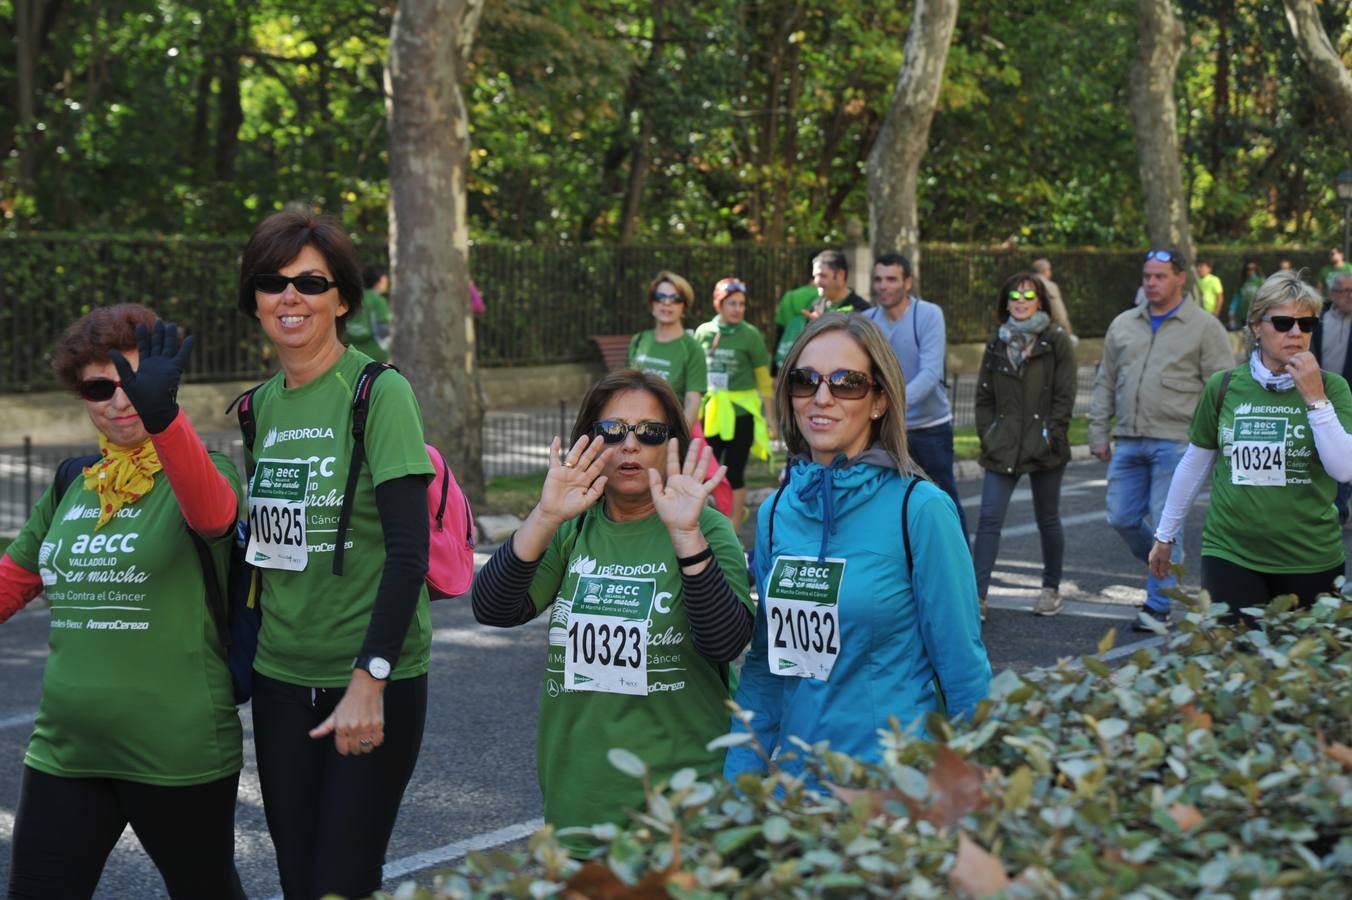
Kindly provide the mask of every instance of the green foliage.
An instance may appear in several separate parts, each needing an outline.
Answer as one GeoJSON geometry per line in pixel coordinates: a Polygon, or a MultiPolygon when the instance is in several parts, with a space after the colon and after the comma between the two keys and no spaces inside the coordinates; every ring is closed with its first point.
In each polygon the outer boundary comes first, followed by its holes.
{"type": "MultiPolygon", "coordinates": [[[[644,778],[648,804],[625,825],[592,829],[603,847],[591,861],[570,860],[547,827],[522,852],[475,855],[425,889],[406,884],[398,896],[435,898],[576,896],[651,897],[971,896],[1078,897],[1217,895],[1263,898],[1335,896],[1344,892],[1352,871],[1352,597],[1324,597],[1311,610],[1292,610],[1291,597],[1273,600],[1252,629],[1220,623],[1220,607],[1204,595],[1181,599],[1191,610],[1162,647],[1136,650],[1118,669],[1092,656],[1021,676],[1002,672],[970,726],[931,719],[932,744],[894,730],[882,735],[884,762],[875,766],[799,742],[817,780],[832,786],[826,796],[809,792],[801,777],[742,775],[735,786],[680,772],[667,784],[649,784],[643,763],[623,751],[611,751],[617,778],[644,778]]],[[[1098,647],[1102,656],[1114,643],[1110,631],[1098,647]]]]}

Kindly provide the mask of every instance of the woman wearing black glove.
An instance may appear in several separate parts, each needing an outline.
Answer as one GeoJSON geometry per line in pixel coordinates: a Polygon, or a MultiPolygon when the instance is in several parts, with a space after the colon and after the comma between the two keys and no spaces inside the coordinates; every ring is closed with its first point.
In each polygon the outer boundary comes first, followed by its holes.
{"type": "Polygon", "coordinates": [[[242,898],[233,860],[235,796],[242,762],[242,734],[224,654],[204,580],[205,564],[223,576],[229,540],[240,505],[239,476],[228,458],[207,451],[176,402],[176,391],[193,342],[142,306],[128,304],[93,310],[67,329],[55,349],[53,365],[59,380],[79,396],[99,435],[99,454],[67,483],[51,485],[0,562],[0,621],[6,620],[44,589],[51,605],[50,650],[43,677],[43,693],[27,754],[13,836],[9,891],[10,898],[89,897],[95,892],[106,858],[129,823],[162,875],[168,895],[175,898],[242,898]]]}

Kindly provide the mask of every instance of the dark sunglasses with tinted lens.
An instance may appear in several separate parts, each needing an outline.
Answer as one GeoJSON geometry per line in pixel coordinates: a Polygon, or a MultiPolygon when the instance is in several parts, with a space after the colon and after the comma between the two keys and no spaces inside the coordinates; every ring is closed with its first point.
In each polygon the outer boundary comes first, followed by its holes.
{"type": "Polygon", "coordinates": [[[104,378],[94,378],[81,381],[77,387],[77,393],[84,399],[91,402],[102,402],[110,400],[113,396],[117,388],[121,386],[121,381],[104,378]]]}
{"type": "Polygon", "coordinates": [[[611,419],[599,421],[592,426],[592,436],[601,436],[606,444],[621,444],[629,432],[633,432],[640,443],[651,446],[663,445],[668,439],[670,429],[666,423],[651,421],[644,421],[633,424],[611,419]]]}
{"type": "Polygon", "coordinates": [[[790,396],[799,398],[815,396],[824,380],[831,395],[837,399],[860,399],[878,387],[869,374],[853,370],[839,369],[825,375],[811,369],[795,368],[788,371],[787,382],[790,396]]]}
{"type": "Polygon", "coordinates": [[[337,287],[337,283],[318,275],[302,275],[291,277],[274,273],[270,274],[255,274],[252,278],[252,283],[255,290],[268,294],[282,294],[288,285],[294,285],[299,293],[307,295],[320,295],[332,288],[337,287]]]}
{"type": "Polygon", "coordinates": [[[684,298],[678,293],[657,292],[652,295],[653,302],[665,304],[684,304],[684,298]]]}
{"type": "Polygon", "coordinates": [[[1284,333],[1289,331],[1298,324],[1302,333],[1311,334],[1314,330],[1318,323],[1318,317],[1313,315],[1298,317],[1279,315],[1264,315],[1261,320],[1270,323],[1276,331],[1284,333]]]}

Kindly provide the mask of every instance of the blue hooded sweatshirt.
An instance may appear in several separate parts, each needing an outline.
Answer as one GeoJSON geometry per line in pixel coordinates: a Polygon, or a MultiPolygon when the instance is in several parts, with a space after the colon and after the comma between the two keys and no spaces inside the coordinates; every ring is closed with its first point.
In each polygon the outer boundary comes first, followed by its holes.
{"type": "MultiPolygon", "coordinates": [[[[741,673],[736,702],[755,714],[749,726],[767,752],[792,748],[787,739],[796,735],[810,744],[829,739],[831,749],[868,761],[881,760],[878,731],[890,729],[889,716],[895,716],[903,727],[924,735],[924,716],[939,709],[936,677],[950,717],[970,717],[988,691],[991,669],[981,637],[973,564],[951,498],[930,482],[919,480],[907,506],[914,577],[907,570],[900,518],[904,491],[912,479],[901,475],[885,452],[875,446],[851,461],[839,455],[830,468],[798,459],[776,504],[768,499],[760,509],[753,570],[760,598],[766,597],[766,582],[776,556],[846,559],[838,603],[840,650],[828,679],[774,675],[769,668],[766,602],[758,603],[752,645],[741,673]],[[772,513],[774,547],[769,546],[772,513]]],[[[724,773],[730,781],[743,771],[763,772],[765,763],[750,745],[729,748],[724,773]]],[[[781,762],[783,770],[797,774],[804,769],[799,750],[795,759],[781,762]]],[[[744,730],[742,723],[734,718],[733,731],[744,730]]]]}

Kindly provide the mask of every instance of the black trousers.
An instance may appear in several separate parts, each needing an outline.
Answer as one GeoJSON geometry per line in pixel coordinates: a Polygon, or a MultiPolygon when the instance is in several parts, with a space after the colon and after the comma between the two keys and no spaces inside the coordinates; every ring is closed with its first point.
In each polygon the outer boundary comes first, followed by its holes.
{"type": "Polygon", "coordinates": [[[740,412],[735,417],[735,431],[731,440],[726,441],[715,435],[706,435],[708,444],[718,462],[727,466],[726,478],[730,487],[735,490],[743,487],[745,483],[745,471],[755,433],[755,417],[748,413],[740,412]]]}
{"type": "Polygon", "coordinates": [[[257,760],[266,818],[276,853],[281,886],[287,900],[313,900],[330,893],[349,898],[366,897],[381,888],[384,859],[404,791],[415,766],[422,738],[427,704],[427,676],[388,682],[384,694],[384,743],[368,754],[343,756],[337,752],[333,736],[313,740],[307,733],[330,716],[346,689],[314,689],[270,679],[255,672],[252,704],[257,760]]]}
{"type": "Polygon", "coordinates": [[[129,824],[164,879],[171,898],[237,900],[244,896],[234,864],[234,818],[238,773],[213,782],[188,786],[162,786],[109,778],[71,778],[51,775],[25,766],[13,839],[8,897],[73,900],[94,895],[108,856],[129,824]]]}
{"type": "Polygon", "coordinates": [[[1251,570],[1225,559],[1209,556],[1202,556],[1201,584],[1210,594],[1213,600],[1226,603],[1231,609],[1225,620],[1233,623],[1241,619],[1250,624],[1253,619],[1238,612],[1241,608],[1266,606],[1274,597],[1287,594],[1297,594],[1301,606],[1310,606],[1319,594],[1334,591],[1334,580],[1344,572],[1344,563],[1322,573],[1265,573],[1251,570]]]}

